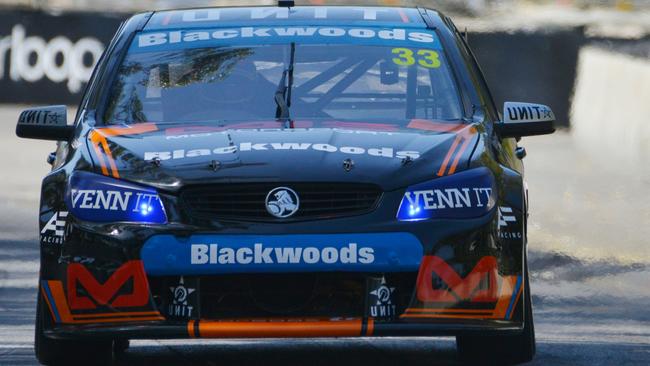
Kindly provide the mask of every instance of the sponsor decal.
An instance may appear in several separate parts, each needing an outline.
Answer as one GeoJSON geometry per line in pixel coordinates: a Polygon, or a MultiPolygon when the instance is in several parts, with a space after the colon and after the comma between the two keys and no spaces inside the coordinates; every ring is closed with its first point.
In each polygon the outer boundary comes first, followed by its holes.
{"type": "Polygon", "coordinates": [[[57,36],[48,41],[38,36],[27,36],[27,31],[23,25],[18,24],[13,27],[10,35],[0,38],[0,80],[8,74],[9,78],[15,82],[23,81],[34,83],[46,78],[55,83],[66,82],[68,90],[72,93],[81,92],[81,87],[90,77],[96,63],[99,59],[104,49],[104,45],[94,37],[84,37],[75,42],[63,36],[57,36]],[[4,68],[8,65],[8,73],[4,68]]]}
{"type": "Polygon", "coordinates": [[[57,211],[52,216],[44,226],[40,233],[40,242],[46,244],[55,244],[60,245],[64,243],[66,238],[69,233],[69,227],[67,223],[68,211],[57,211]]]}
{"type": "Polygon", "coordinates": [[[75,172],[71,178],[66,202],[75,217],[84,220],[99,222],[111,222],[116,221],[127,222],[164,223],[166,219],[163,205],[156,191],[151,188],[134,185],[121,181],[99,175],[82,172],[75,172]]]}
{"type": "Polygon", "coordinates": [[[522,237],[522,233],[520,232],[513,232],[499,231],[499,238],[504,239],[521,239],[522,237]]]}
{"type": "Polygon", "coordinates": [[[522,276],[517,274],[506,275],[499,272],[497,259],[493,256],[486,256],[479,259],[473,268],[464,263],[449,263],[437,256],[425,256],[419,269],[416,285],[416,296],[420,303],[415,303],[413,307],[407,308],[399,318],[410,318],[421,319],[426,318],[449,319],[511,319],[522,292],[522,276]],[[464,275],[457,271],[462,268],[464,275]]]}
{"type": "Polygon", "coordinates": [[[51,125],[58,126],[66,124],[65,117],[65,108],[59,108],[55,107],[35,108],[22,111],[19,117],[18,124],[27,125],[51,125]]]}
{"type": "Polygon", "coordinates": [[[150,213],[152,209],[152,200],[160,200],[157,194],[127,191],[107,190],[91,190],[93,189],[84,190],[72,189],[72,208],[95,210],[100,210],[141,212],[143,209],[150,213]]]}
{"type": "Polygon", "coordinates": [[[418,275],[416,287],[418,300],[425,303],[432,302],[444,302],[455,303],[460,301],[479,302],[493,302],[497,300],[498,292],[497,280],[498,276],[496,258],[491,256],[482,257],[471,271],[463,277],[457,273],[455,269],[438,256],[424,256],[418,275]]]}
{"type": "Polygon", "coordinates": [[[218,264],[222,265],[233,264],[239,265],[260,264],[295,264],[299,265],[342,264],[372,264],[375,259],[373,247],[361,247],[356,243],[351,243],[346,246],[340,247],[329,246],[321,248],[313,246],[299,247],[266,247],[261,243],[256,243],[251,247],[234,248],[221,246],[217,244],[194,244],[190,245],[191,255],[191,264],[218,264]]]}
{"type": "Polygon", "coordinates": [[[330,153],[340,153],[354,155],[360,155],[365,154],[370,156],[402,159],[408,157],[415,159],[420,157],[419,151],[396,151],[391,147],[366,148],[351,146],[336,146],[326,143],[301,143],[293,142],[261,143],[243,142],[238,145],[234,145],[214,148],[204,148],[188,150],[184,149],[179,149],[171,151],[144,152],[144,160],[148,160],[159,159],[163,161],[168,160],[174,160],[206,156],[230,154],[237,152],[262,151],[318,151],[330,153]]]}
{"type": "Polygon", "coordinates": [[[550,108],[544,105],[528,103],[506,102],[505,105],[504,123],[513,122],[527,122],[546,121],[550,121],[555,119],[554,115],[550,108]]]}
{"type": "Polygon", "coordinates": [[[67,266],[67,294],[69,307],[74,310],[96,309],[98,306],[116,308],[141,307],[149,304],[149,290],[142,261],[135,260],[127,262],[117,269],[102,283],[80,263],[73,263],[67,266]]]}
{"type": "Polygon", "coordinates": [[[498,234],[499,238],[504,239],[521,239],[523,234],[519,231],[509,231],[508,228],[513,225],[517,228],[517,219],[511,207],[503,206],[498,207],[498,234]]]}
{"type": "Polygon", "coordinates": [[[495,201],[494,179],[487,168],[478,168],[455,174],[448,177],[436,179],[409,187],[404,194],[397,216],[400,221],[414,221],[432,218],[468,218],[481,216],[486,214],[493,208],[495,201]]]}
{"type": "Polygon", "coordinates": [[[500,228],[503,227],[507,227],[509,222],[515,222],[516,224],[516,216],[512,215],[513,211],[511,207],[501,206],[500,206],[498,210],[498,225],[500,228]]]}
{"type": "Polygon", "coordinates": [[[172,14],[161,13],[167,24],[184,23],[183,26],[190,27],[196,23],[217,21],[222,22],[234,21],[239,22],[250,20],[260,21],[289,19],[289,13],[292,20],[313,20],[366,21],[378,21],[407,22],[409,19],[407,13],[408,9],[398,9],[349,6],[342,10],[335,7],[320,6],[316,7],[295,7],[291,8],[283,7],[230,8],[195,9],[176,11],[172,14]]]}
{"type": "Polygon", "coordinates": [[[415,236],[409,233],[356,233],[354,234],[321,234],[273,235],[208,235],[198,234],[185,238],[178,238],[173,235],[155,235],[149,238],[142,247],[140,254],[148,275],[206,275],[224,273],[320,272],[339,271],[362,272],[392,272],[417,271],[423,254],[423,247],[415,236]]]}
{"type": "Polygon", "coordinates": [[[542,120],[551,119],[551,110],[542,106],[518,106],[516,107],[511,107],[507,108],[508,115],[511,121],[515,121],[522,120],[520,121],[533,120],[542,120]]]}
{"type": "Polygon", "coordinates": [[[491,187],[482,187],[470,188],[462,187],[460,188],[434,189],[428,190],[419,190],[405,193],[408,204],[416,209],[421,208],[425,210],[434,210],[454,208],[464,208],[483,207],[487,205],[490,199],[492,191],[491,187]]]}
{"type": "Polygon", "coordinates": [[[289,188],[285,187],[279,187],[272,190],[267,194],[265,202],[267,211],[272,215],[279,218],[286,218],[291,216],[297,212],[299,207],[299,198],[296,192],[289,188]]]}
{"type": "Polygon", "coordinates": [[[434,33],[419,30],[395,28],[358,27],[316,26],[301,27],[297,26],[277,26],[275,27],[246,27],[206,29],[190,29],[182,30],[145,32],[137,36],[136,40],[131,46],[131,52],[146,50],[175,49],[193,47],[204,47],[218,43],[238,44],[254,42],[275,43],[297,42],[306,43],[324,43],[341,42],[371,44],[417,44],[438,49],[441,48],[434,33]]]}
{"type": "Polygon", "coordinates": [[[194,302],[188,300],[190,300],[191,295],[195,293],[196,289],[185,285],[185,280],[182,275],[177,285],[170,287],[172,302],[168,305],[167,314],[169,317],[180,318],[190,318],[194,315],[193,312],[195,308],[194,302]]]}
{"type": "Polygon", "coordinates": [[[395,317],[397,311],[394,297],[395,287],[392,287],[387,284],[385,277],[379,278],[369,278],[367,287],[369,290],[367,315],[374,318],[391,319],[395,317]]]}

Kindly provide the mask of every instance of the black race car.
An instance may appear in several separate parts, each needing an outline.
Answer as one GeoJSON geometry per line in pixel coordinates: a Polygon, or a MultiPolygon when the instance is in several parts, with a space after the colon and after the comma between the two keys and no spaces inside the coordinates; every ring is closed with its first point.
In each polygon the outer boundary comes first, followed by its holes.
{"type": "Polygon", "coordinates": [[[53,169],[43,180],[40,213],[41,264],[36,329],[36,354],[42,364],[105,358],[134,338],[456,336],[461,357],[469,361],[521,362],[533,358],[535,345],[526,257],[527,194],[523,178],[523,148],[517,146],[518,137],[554,132],[552,111],[544,105],[507,102],[501,118],[468,45],[449,18],[433,10],[417,8],[361,7],[277,7],[192,9],[137,14],[123,24],[98,63],[72,125],[67,125],[65,106],[31,108],[20,115],[16,133],[21,137],[60,141],[50,159],[53,169]]]}

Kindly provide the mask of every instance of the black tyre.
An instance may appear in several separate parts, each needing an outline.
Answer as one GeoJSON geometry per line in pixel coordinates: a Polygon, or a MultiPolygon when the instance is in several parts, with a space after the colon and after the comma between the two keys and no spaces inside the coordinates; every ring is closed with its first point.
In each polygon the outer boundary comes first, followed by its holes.
{"type": "Polygon", "coordinates": [[[101,341],[59,340],[46,337],[43,333],[44,323],[49,320],[46,316],[42,298],[39,293],[37,303],[36,319],[35,326],[35,351],[36,357],[41,364],[48,365],[107,365],[112,363],[113,357],[113,341],[109,340],[101,341]]]}
{"type": "Polygon", "coordinates": [[[519,334],[510,336],[456,336],[457,348],[461,362],[474,365],[478,364],[485,365],[512,365],[527,362],[532,360],[536,352],[535,335],[532,306],[531,294],[529,282],[528,267],[526,262],[524,274],[525,278],[523,302],[519,304],[523,306],[524,318],[524,330],[519,334]]]}

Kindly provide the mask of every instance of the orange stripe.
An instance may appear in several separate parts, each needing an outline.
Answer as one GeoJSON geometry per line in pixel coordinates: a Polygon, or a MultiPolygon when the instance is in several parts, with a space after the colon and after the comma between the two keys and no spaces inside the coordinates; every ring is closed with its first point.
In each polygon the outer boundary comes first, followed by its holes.
{"type": "Polygon", "coordinates": [[[429,131],[444,132],[451,132],[460,130],[467,125],[461,124],[443,123],[426,120],[418,119],[412,119],[407,126],[407,128],[417,129],[429,131]]]}
{"type": "Polygon", "coordinates": [[[492,310],[465,309],[446,309],[440,308],[442,309],[426,308],[409,308],[405,310],[405,312],[422,313],[430,312],[439,313],[492,313],[492,310]]]}
{"type": "Polygon", "coordinates": [[[472,129],[465,134],[464,133],[464,138],[465,140],[459,151],[456,153],[456,157],[448,173],[450,175],[454,173],[456,169],[458,163],[464,152],[469,145],[469,144],[472,140],[472,134],[471,130],[474,128],[470,128],[472,129]]]}
{"type": "Polygon", "coordinates": [[[109,175],[102,152],[100,151],[98,139],[102,137],[95,131],[92,131],[90,137],[91,141],[91,145],[92,145],[98,158],[98,161],[100,165],[103,174],[107,176],[109,175]]]}
{"type": "Polygon", "coordinates": [[[158,314],[155,316],[144,316],[140,317],[128,316],[122,316],[130,313],[100,314],[84,314],[76,316],[72,315],[68,306],[61,281],[52,280],[48,282],[53,299],[60,316],[62,323],[82,324],[89,323],[108,323],[129,322],[138,321],[161,320],[165,319],[157,312],[148,312],[132,313],[132,315],[138,314],[147,315],[158,314]],[[91,317],[92,316],[97,316],[102,317],[107,316],[103,319],[74,319],[79,318],[91,317]],[[110,318],[109,315],[114,315],[115,317],[110,318]]]}
{"type": "Polygon", "coordinates": [[[102,138],[101,143],[102,146],[107,157],[108,157],[108,161],[111,168],[113,177],[115,178],[119,178],[119,174],[111,151],[105,138],[102,138]]]}
{"type": "Polygon", "coordinates": [[[463,124],[452,124],[416,119],[412,119],[406,127],[423,130],[442,132],[457,132],[456,138],[454,140],[443,161],[437,174],[439,176],[443,176],[457,148],[461,141],[463,142],[447,174],[452,174],[454,173],[462,155],[468,146],[471,139],[471,135],[476,131],[474,127],[463,124]]]}
{"type": "Polygon", "coordinates": [[[160,316],[160,313],[156,311],[146,311],[142,312],[124,312],[106,313],[90,314],[86,314],[72,315],[76,319],[92,318],[109,317],[121,317],[144,316],[160,316]]]}
{"type": "Polygon", "coordinates": [[[372,336],[374,332],[374,321],[372,318],[368,319],[367,328],[366,336],[372,336]]]}
{"type": "Polygon", "coordinates": [[[129,135],[138,134],[156,131],[159,129],[154,123],[139,123],[133,125],[122,127],[98,128],[97,131],[102,135],[107,137],[114,136],[122,136],[129,135]]]}
{"type": "Polygon", "coordinates": [[[409,23],[410,21],[410,20],[406,14],[403,9],[398,9],[398,11],[403,22],[405,23],[409,23]]]}
{"type": "Polygon", "coordinates": [[[69,323],[74,322],[68,306],[61,281],[51,280],[48,283],[54,302],[59,314],[62,323],[69,323]]]}
{"type": "Polygon", "coordinates": [[[199,333],[201,337],[210,338],[237,338],[242,337],[246,338],[259,337],[330,337],[361,336],[362,321],[359,318],[354,320],[329,321],[242,321],[200,321],[199,326],[199,333]]]}
{"type": "Polygon", "coordinates": [[[488,315],[484,316],[478,315],[469,315],[447,314],[404,314],[399,317],[402,318],[429,318],[442,319],[446,318],[459,319],[491,319],[496,318],[492,315],[488,315]]]}
{"type": "Polygon", "coordinates": [[[448,152],[437,174],[439,176],[443,176],[447,166],[452,156],[454,151],[458,145],[461,139],[461,135],[457,135],[448,152]]]}
{"type": "Polygon", "coordinates": [[[168,25],[170,21],[172,16],[172,12],[170,12],[163,18],[162,23],[162,25],[168,25]]]}
{"type": "Polygon", "coordinates": [[[103,174],[107,176],[109,175],[108,170],[106,164],[104,160],[105,155],[111,167],[112,175],[117,178],[119,177],[116,166],[113,160],[112,154],[108,145],[106,138],[97,131],[91,131],[91,140],[99,161],[103,174]],[[103,150],[103,155],[100,149],[101,147],[103,150]]]}
{"type": "Polygon", "coordinates": [[[42,295],[45,300],[47,304],[49,309],[52,316],[52,319],[56,319],[55,314],[53,310],[52,306],[49,300],[44,288],[42,287],[41,286],[41,291],[42,295]]]}
{"type": "Polygon", "coordinates": [[[189,337],[191,338],[195,338],[194,323],[194,321],[189,321],[187,325],[187,329],[189,337]]]}
{"type": "Polygon", "coordinates": [[[111,175],[115,178],[119,178],[119,172],[106,138],[108,136],[122,136],[157,131],[158,127],[152,123],[142,123],[124,127],[101,128],[91,131],[90,139],[97,155],[102,172],[104,175],[108,176],[109,174],[103,155],[105,155],[111,168],[111,175]],[[103,150],[104,154],[101,153],[100,146],[103,150]]]}
{"type": "MultiPolygon", "coordinates": [[[[508,319],[512,319],[513,313],[514,315],[514,310],[516,306],[520,299],[521,295],[523,292],[524,285],[522,284],[520,287],[515,299],[512,310],[508,319]]],[[[524,281],[523,278],[522,281],[524,281]]]]}
{"type": "MultiPolygon", "coordinates": [[[[512,296],[512,293],[516,285],[517,276],[504,276],[502,281],[496,306],[493,310],[469,309],[452,309],[442,308],[438,309],[432,308],[406,308],[405,313],[399,318],[437,318],[480,319],[504,319],[506,312],[512,296]]],[[[513,306],[515,306],[523,289],[523,285],[517,294],[517,298],[513,306]]]]}
{"type": "Polygon", "coordinates": [[[500,318],[502,319],[505,317],[507,310],[509,304],[512,296],[512,293],[516,285],[517,276],[505,276],[503,279],[500,292],[498,301],[495,307],[494,313],[496,318],[500,318]]]}
{"type": "Polygon", "coordinates": [[[165,319],[162,317],[140,317],[136,318],[120,318],[98,319],[77,320],[68,322],[65,323],[82,324],[108,323],[122,323],[129,322],[152,321],[160,321],[165,319]]]}

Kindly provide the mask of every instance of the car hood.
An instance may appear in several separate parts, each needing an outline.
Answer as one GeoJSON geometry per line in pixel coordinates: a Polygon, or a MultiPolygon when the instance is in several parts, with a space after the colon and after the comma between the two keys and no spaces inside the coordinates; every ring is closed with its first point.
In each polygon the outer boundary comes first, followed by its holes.
{"type": "Polygon", "coordinates": [[[144,123],[128,126],[92,129],[89,134],[88,143],[98,173],[156,187],[168,191],[175,191],[188,184],[257,182],[364,182],[377,184],[387,191],[466,169],[471,153],[478,139],[475,125],[457,124],[415,120],[402,127],[395,125],[357,123],[294,124],[293,128],[278,128],[279,122],[258,122],[224,126],[144,123]]]}

